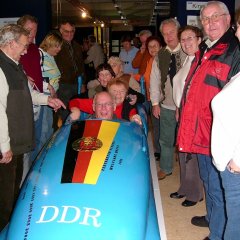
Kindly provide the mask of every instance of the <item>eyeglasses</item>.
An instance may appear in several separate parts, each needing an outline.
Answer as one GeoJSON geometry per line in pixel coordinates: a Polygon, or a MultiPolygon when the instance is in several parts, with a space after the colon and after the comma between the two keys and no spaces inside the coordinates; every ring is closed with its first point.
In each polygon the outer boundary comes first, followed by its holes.
{"type": "Polygon", "coordinates": [[[108,108],[113,107],[113,103],[109,102],[107,103],[97,103],[94,105],[98,108],[104,108],[102,107],[108,108]]]}
{"type": "Polygon", "coordinates": [[[75,30],[70,30],[70,31],[63,29],[61,30],[66,34],[74,34],[75,32],[75,30]]]}
{"type": "Polygon", "coordinates": [[[148,49],[155,49],[159,48],[159,45],[148,45],[148,49]]]}
{"type": "Polygon", "coordinates": [[[221,17],[228,14],[222,13],[224,14],[216,14],[218,13],[211,15],[213,16],[207,17],[202,17],[201,20],[202,24],[205,25],[209,24],[210,22],[210,20],[214,23],[220,20],[220,16],[221,17]]]}
{"type": "Polygon", "coordinates": [[[197,36],[190,36],[184,39],[180,39],[181,44],[182,43],[189,42],[193,41],[194,38],[197,38],[197,36]]]}
{"type": "Polygon", "coordinates": [[[29,46],[29,44],[24,44],[18,41],[15,42],[24,48],[24,50],[27,50],[29,46]]]}
{"type": "Polygon", "coordinates": [[[99,73],[99,77],[107,77],[111,76],[111,73],[108,72],[108,73],[103,74],[105,73],[99,73]]]}

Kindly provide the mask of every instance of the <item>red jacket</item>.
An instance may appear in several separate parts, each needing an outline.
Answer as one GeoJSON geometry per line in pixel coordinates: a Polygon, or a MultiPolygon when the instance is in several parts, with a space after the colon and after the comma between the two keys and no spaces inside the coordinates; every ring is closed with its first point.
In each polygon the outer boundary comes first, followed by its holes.
{"type": "Polygon", "coordinates": [[[240,57],[239,44],[232,31],[228,30],[218,41],[215,45],[206,52],[205,51],[207,47],[205,43],[201,44],[200,49],[196,54],[196,56],[186,80],[181,105],[180,125],[179,126],[177,141],[179,151],[185,152],[205,154],[206,155],[210,155],[210,145],[212,121],[211,100],[236,73],[240,71],[240,57]]]}

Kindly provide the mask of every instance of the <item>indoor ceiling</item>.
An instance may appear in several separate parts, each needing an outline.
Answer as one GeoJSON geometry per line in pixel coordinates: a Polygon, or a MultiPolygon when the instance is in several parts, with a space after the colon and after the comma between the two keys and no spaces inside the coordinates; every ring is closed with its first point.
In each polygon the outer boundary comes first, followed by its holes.
{"type": "Polygon", "coordinates": [[[171,1],[153,0],[52,0],[53,26],[56,27],[61,21],[69,20],[75,23],[79,27],[94,26],[94,24],[100,24],[104,22],[105,26],[109,26],[113,27],[120,26],[142,26],[155,25],[156,17],[158,14],[161,17],[169,17],[171,11],[170,7],[171,5],[171,1]],[[81,15],[84,10],[87,14],[86,18],[82,18],[81,15]]]}

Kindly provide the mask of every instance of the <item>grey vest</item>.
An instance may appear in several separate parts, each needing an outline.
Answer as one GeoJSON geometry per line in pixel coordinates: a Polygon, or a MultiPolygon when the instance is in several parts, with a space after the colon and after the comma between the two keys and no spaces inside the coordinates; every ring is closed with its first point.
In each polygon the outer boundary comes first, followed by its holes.
{"type": "MultiPolygon", "coordinates": [[[[163,100],[165,99],[165,91],[164,91],[166,80],[167,82],[167,76],[168,74],[171,57],[171,53],[165,47],[159,50],[158,56],[159,62],[158,62],[161,75],[161,89],[164,97],[163,100]]],[[[176,66],[176,73],[181,68],[184,61],[187,55],[180,49],[176,55],[177,55],[176,66]]]]}

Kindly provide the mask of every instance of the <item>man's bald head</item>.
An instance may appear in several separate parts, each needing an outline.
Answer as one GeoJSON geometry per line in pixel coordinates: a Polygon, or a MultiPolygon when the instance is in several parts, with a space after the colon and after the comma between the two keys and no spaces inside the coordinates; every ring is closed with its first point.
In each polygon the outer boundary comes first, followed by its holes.
{"type": "Polygon", "coordinates": [[[93,109],[95,113],[96,118],[105,119],[111,120],[113,118],[113,114],[116,108],[116,105],[112,97],[109,93],[104,91],[96,94],[93,100],[93,109]]]}

